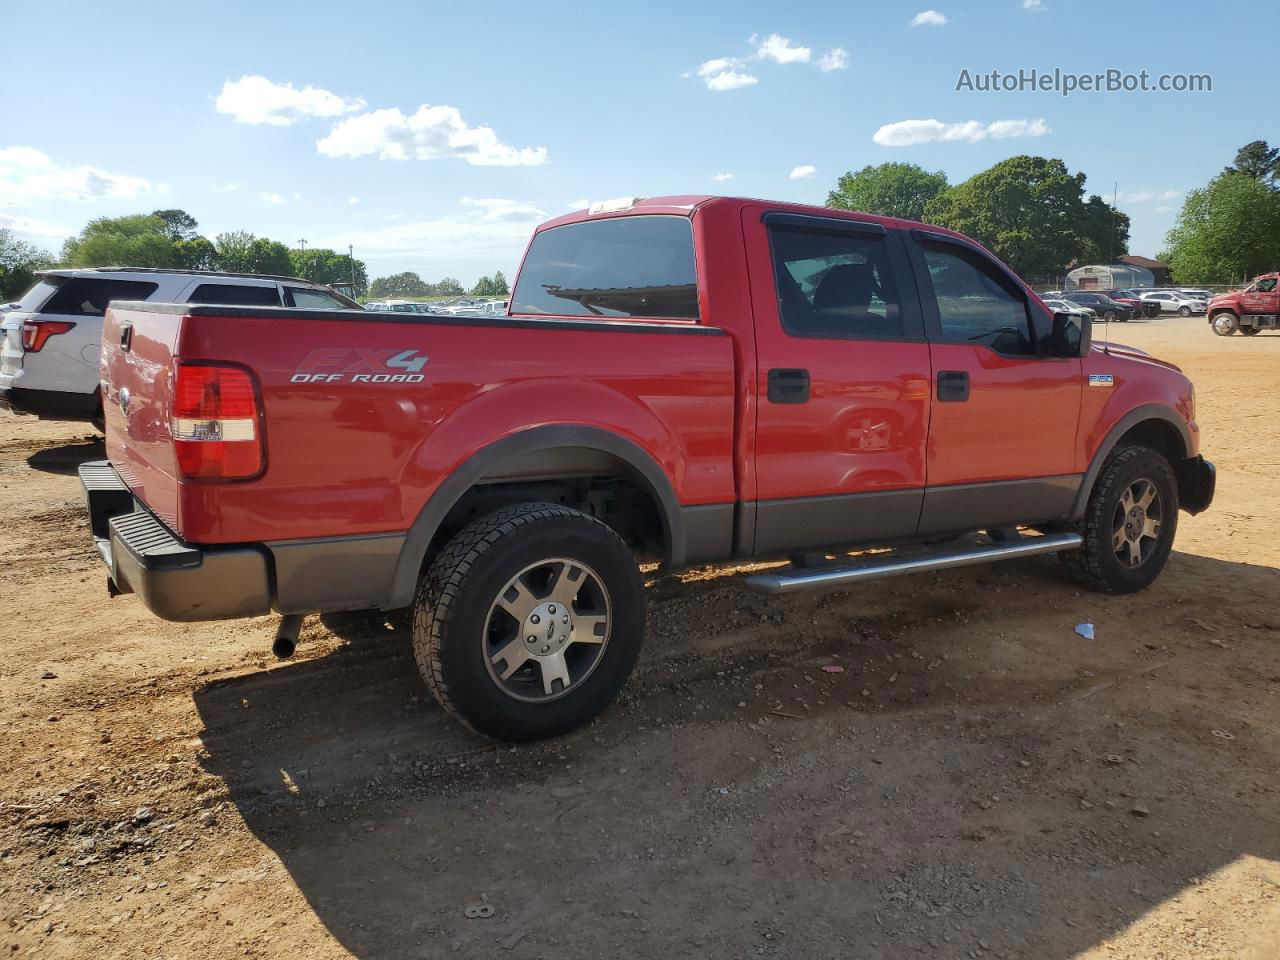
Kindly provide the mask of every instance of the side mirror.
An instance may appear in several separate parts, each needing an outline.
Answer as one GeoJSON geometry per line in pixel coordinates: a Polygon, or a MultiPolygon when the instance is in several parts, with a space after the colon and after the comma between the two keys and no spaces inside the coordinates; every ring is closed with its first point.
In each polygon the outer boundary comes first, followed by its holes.
{"type": "Polygon", "coordinates": [[[1085,318],[1056,311],[1053,316],[1053,323],[1049,346],[1050,357],[1081,357],[1087,355],[1091,344],[1091,323],[1085,318]]]}

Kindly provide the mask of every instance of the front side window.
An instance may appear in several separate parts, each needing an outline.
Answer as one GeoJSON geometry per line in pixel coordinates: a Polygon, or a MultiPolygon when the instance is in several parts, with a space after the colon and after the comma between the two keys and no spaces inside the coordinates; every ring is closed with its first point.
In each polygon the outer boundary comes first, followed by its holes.
{"type": "Polygon", "coordinates": [[[621,318],[631,317],[690,320],[699,319],[698,298],[691,223],[687,218],[671,216],[636,216],[575,223],[537,233],[527,254],[512,299],[511,314],[621,318]]]}
{"type": "Polygon", "coordinates": [[[109,303],[114,300],[135,301],[145,300],[158,288],[156,283],[88,277],[73,277],[58,285],[57,291],[41,308],[40,313],[77,316],[103,316],[109,303]]]}
{"type": "Polygon", "coordinates": [[[1012,281],[977,252],[952,244],[926,242],[923,246],[924,257],[937,303],[943,341],[987,346],[1001,353],[1019,355],[1035,355],[1026,298],[1012,281]]]}
{"type": "Polygon", "coordinates": [[[205,283],[196,287],[188,298],[188,303],[199,304],[254,306],[280,306],[277,290],[275,286],[205,283]]]}
{"type": "Polygon", "coordinates": [[[1257,292],[1271,292],[1275,290],[1277,283],[1277,278],[1271,277],[1257,281],[1257,292]]]}
{"type": "Polygon", "coordinates": [[[295,308],[337,310],[347,309],[346,305],[335,297],[321,291],[308,288],[289,287],[285,288],[295,308]]]}
{"type": "Polygon", "coordinates": [[[898,294],[884,236],[818,228],[777,225],[769,228],[781,324],[791,335],[845,339],[903,338],[904,326],[898,294]]]}

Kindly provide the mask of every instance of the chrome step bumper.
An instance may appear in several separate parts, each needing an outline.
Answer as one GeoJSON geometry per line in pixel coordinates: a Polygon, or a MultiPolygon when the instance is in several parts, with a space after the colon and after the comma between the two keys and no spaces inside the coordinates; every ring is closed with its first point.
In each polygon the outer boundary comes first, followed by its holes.
{"type": "Polygon", "coordinates": [[[746,585],[753,589],[772,594],[789,593],[803,590],[832,588],[860,582],[984,563],[991,561],[1031,556],[1078,548],[1083,544],[1082,536],[1074,533],[1039,536],[1025,536],[1015,541],[999,541],[963,548],[924,553],[913,551],[909,554],[896,551],[890,554],[870,557],[852,563],[824,568],[788,568],[752,575],[745,579],[746,585]]]}

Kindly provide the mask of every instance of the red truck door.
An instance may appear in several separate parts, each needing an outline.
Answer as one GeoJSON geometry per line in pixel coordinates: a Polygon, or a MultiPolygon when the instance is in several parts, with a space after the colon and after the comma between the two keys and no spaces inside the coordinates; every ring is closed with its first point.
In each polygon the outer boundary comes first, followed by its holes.
{"type": "Polygon", "coordinates": [[[1280,313],[1280,292],[1277,288],[1277,275],[1272,275],[1259,278],[1247,287],[1241,294],[1241,307],[1243,313],[1252,315],[1259,314],[1275,314],[1280,313]]]}
{"type": "Polygon", "coordinates": [[[943,533],[1062,517],[1069,511],[1081,480],[1082,465],[1076,462],[1076,437],[1082,397],[1082,359],[1048,357],[1039,352],[1053,320],[1008,270],[978,247],[947,235],[918,230],[903,235],[914,262],[934,375],[927,458],[927,482],[919,533],[943,533]]]}
{"type": "Polygon", "coordinates": [[[898,234],[876,222],[789,213],[752,205],[743,209],[757,351],[754,540],[741,545],[754,554],[892,539],[914,534],[923,494],[925,445],[929,414],[929,352],[904,247],[898,234]]]}

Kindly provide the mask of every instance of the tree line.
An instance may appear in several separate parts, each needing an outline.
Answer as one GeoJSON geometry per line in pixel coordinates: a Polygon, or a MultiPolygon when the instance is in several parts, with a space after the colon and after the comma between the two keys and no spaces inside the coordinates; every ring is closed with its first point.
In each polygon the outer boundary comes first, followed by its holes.
{"type": "Polygon", "coordinates": [[[369,297],[376,299],[462,296],[467,293],[477,296],[503,297],[509,294],[508,283],[502,271],[498,271],[492,276],[482,276],[468,292],[456,278],[446,277],[436,282],[424,281],[417,272],[407,271],[389,276],[376,278],[369,286],[369,297]]]}

